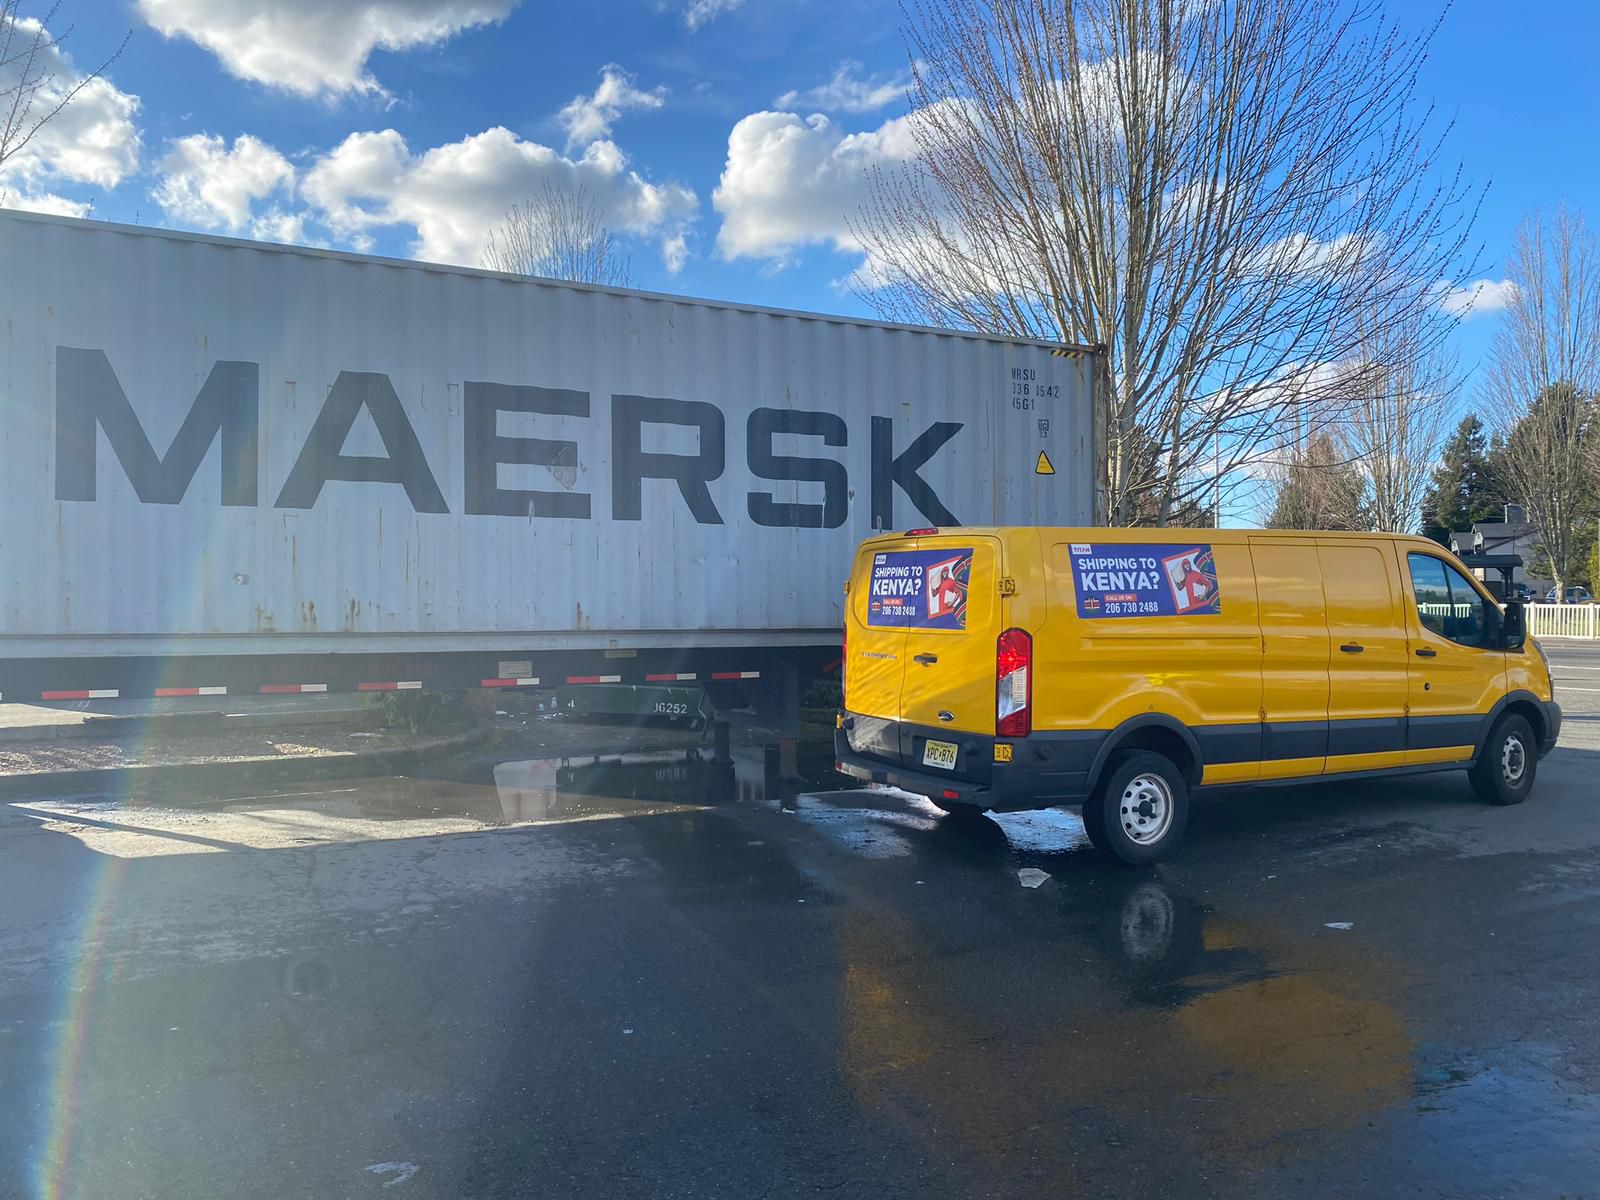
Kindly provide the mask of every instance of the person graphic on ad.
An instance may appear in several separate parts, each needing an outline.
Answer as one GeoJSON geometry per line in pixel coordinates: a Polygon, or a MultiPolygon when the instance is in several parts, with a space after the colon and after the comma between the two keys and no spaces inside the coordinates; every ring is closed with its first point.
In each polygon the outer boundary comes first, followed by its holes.
{"type": "Polygon", "coordinates": [[[928,619],[933,620],[955,620],[958,628],[964,625],[964,613],[966,590],[960,573],[967,560],[962,557],[931,565],[928,570],[927,585],[928,619]]]}
{"type": "Polygon", "coordinates": [[[1162,565],[1166,573],[1177,614],[1218,611],[1217,585],[1209,549],[1203,547],[1185,551],[1163,560],[1162,565]]]}
{"type": "Polygon", "coordinates": [[[1209,597],[1211,589],[1210,581],[1195,568],[1193,557],[1186,557],[1182,565],[1182,574],[1178,582],[1179,589],[1187,596],[1183,607],[1188,608],[1205,602],[1209,597]]]}

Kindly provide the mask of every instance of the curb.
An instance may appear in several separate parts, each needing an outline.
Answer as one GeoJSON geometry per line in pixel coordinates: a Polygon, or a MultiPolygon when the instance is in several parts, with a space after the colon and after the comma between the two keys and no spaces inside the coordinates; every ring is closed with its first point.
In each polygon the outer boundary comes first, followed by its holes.
{"type": "MultiPolygon", "coordinates": [[[[490,725],[463,733],[384,750],[277,759],[255,758],[219,763],[186,763],[113,767],[0,775],[0,801],[52,796],[118,793],[146,796],[150,788],[211,788],[349,777],[377,773],[390,773],[412,769],[425,759],[452,756],[487,742],[497,731],[490,725]]],[[[200,807],[231,802],[231,797],[161,796],[161,802],[176,807],[200,807]]]]}

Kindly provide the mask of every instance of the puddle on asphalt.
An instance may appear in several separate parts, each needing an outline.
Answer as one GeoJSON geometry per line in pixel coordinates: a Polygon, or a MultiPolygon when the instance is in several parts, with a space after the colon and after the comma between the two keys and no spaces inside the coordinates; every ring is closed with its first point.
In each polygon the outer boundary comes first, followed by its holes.
{"type": "Polygon", "coordinates": [[[778,745],[736,748],[730,761],[720,762],[705,748],[456,763],[439,775],[330,780],[226,796],[178,788],[112,797],[31,800],[10,805],[7,809],[48,829],[73,835],[92,849],[118,857],[220,852],[244,847],[261,849],[468,832],[503,826],[607,819],[730,805],[792,806],[805,781],[782,781],[778,745]]]}

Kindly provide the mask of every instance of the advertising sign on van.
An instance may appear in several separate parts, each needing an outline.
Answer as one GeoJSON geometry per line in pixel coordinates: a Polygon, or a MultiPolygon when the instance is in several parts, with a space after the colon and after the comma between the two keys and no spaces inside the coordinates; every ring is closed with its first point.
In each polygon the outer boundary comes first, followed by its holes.
{"type": "Polygon", "coordinates": [[[1088,619],[1133,617],[1218,615],[1221,611],[1221,593],[1211,545],[1074,543],[1070,547],[1079,616],[1088,619]]]}
{"type": "Polygon", "coordinates": [[[868,596],[868,625],[873,626],[960,630],[966,628],[967,600],[973,553],[970,548],[942,548],[937,550],[888,552],[875,555],[868,596]]]}

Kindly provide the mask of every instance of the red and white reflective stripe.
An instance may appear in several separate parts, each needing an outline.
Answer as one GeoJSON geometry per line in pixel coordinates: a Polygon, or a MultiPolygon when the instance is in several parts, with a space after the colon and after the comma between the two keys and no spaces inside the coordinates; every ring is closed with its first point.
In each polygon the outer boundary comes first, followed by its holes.
{"type": "Polygon", "coordinates": [[[419,690],[423,687],[421,681],[402,681],[396,682],[384,681],[382,682],[360,682],[357,686],[357,691],[419,690]]]}
{"type": "Polygon", "coordinates": [[[760,671],[737,671],[733,672],[712,672],[711,679],[718,681],[749,679],[756,679],[760,677],[760,671]]]}
{"type": "Polygon", "coordinates": [[[258,691],[262,694],[289,694],[312,693],[324,693],[328,691],[328,685],[324,683],[308,683],[306,684],[273,684],[261,685],[258,691]]]}
{"type": "Polygon", "coordinates": [[[539,677],[526,677],[524,678],[503,678],[485,679],[481,680],[481,686],[486,688],[535,686],[540,683],[539,677]]]}
{"type": "Polygon", "coordinates": [[[570,684],[588,684],[621,683],[621,675],[594,675],[592,676],[568,676],[566,682],[570,684]]]}
{"type": "Polygon", "coordinates": [[[88,689],[86,690],[48,690],[41,693],[41,700],[79,700],[119,698],[119,689],[88,689]]]}
{"type": "Polygon", "coordinates": [[[649,674],[645,675],[646,682],[676,682],[693,681],[698,678],[695,672],[680,672],[678,673],[649,674]]]}
{"type": "Polygon", "coordinates": [[[201,686],[199,687],[178,687],[156,688],[154,693],[156,697],[180,697],[226,695],[229,690],[224,686],[201,686]]]}

